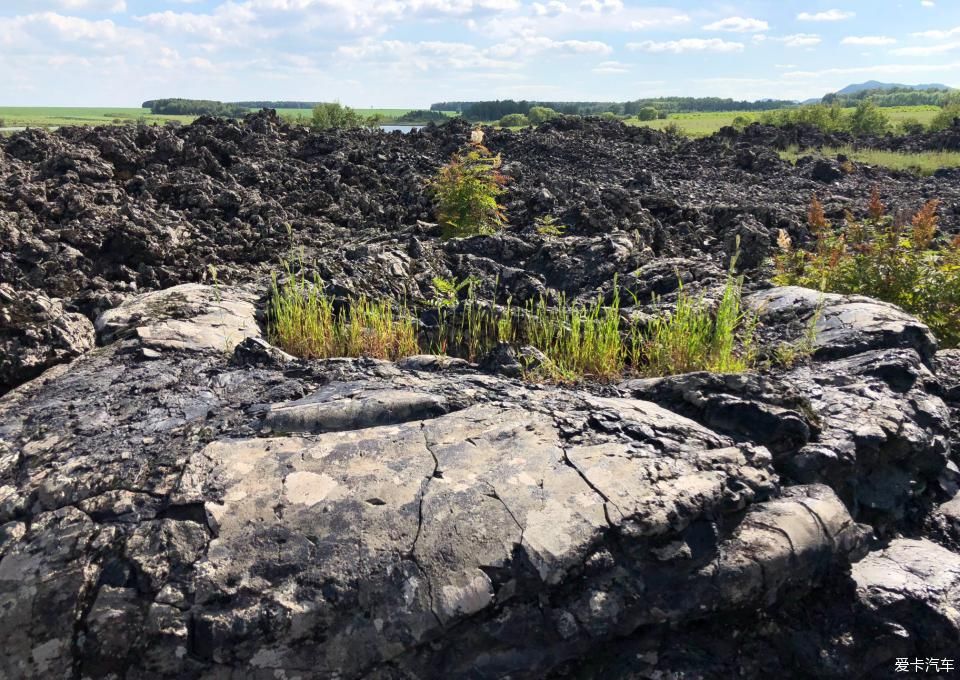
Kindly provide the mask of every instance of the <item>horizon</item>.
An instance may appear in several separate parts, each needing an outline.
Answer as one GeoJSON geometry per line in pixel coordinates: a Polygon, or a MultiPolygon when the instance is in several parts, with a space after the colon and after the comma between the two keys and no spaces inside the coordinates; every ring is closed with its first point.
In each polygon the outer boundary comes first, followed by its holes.
{"type": "Polygon", "coordinates": [[[236,101],[262,100],[337,101],[358,108],[426,108],[439,101],[507,99],[545,101],[623,101],[668,96],[719,97],[743,100],[820,98],[849,84],[873,80],[909,84],[950,82],[960,63],[950,58],[960,52],[960,5],[939,0],[810,0],[788,3],[687,0],[665,4],[616,0],[350,0],[13,0],[0,9],[1,85],[8,98],[0,107],[138,107],[144,100],[173,97],[236,101]]]}

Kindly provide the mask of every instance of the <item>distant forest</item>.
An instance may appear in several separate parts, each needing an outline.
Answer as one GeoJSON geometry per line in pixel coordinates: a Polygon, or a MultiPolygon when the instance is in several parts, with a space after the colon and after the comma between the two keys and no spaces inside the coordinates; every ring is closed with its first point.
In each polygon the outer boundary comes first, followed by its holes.
{"type": "Polygon", "coordinates": [[[248,108],[237,104],[224,103],[219,101],[173,98],[169,99],[150,100],[143,102],[142,108],[150,109],[152,114],[165,115],[193,115],[198,116],[203,115],[218,116],[230,118],[239,118],[249,113],[248,108]]]}
{"type": "Polygon", "coordinates": [[[823,97],[822,103],[830,105],[835,104],[845,107],[854,107],[862,101],[869,100],[881,107],[933,105],[941,107],[957,101],[960,97],[960,92],[948,89],[938,89],[918,90],[910,88],[897,88],[893,89],[875,89],[865,90],[852,94],[831,93],[823,97]]]}
{"type": "Polygon", "coordinates": [[[734,111],[762,111],[794,106],[797,102],[784,100],[740,101],[727,98],[665,97],[622,102],[552,102],[503,100],[489,101],[456,101],[431,104],[431,110],[460,112],[465,117],[471,120],[497,120],[508,114],[528,114],[531,108],[541,106],[569,115],[596,115],[604,113],[612,113],[618,115],[636,115],[642,108],[651,107],[666,113],[734,111]]]}
{"type": "Polygon", "coordinates": [[[284,101],[242,101],[234,103],[238,106],[256,110],[263,109],[298,109],[311,110],[317,106],[325,102],[284,101]]]}

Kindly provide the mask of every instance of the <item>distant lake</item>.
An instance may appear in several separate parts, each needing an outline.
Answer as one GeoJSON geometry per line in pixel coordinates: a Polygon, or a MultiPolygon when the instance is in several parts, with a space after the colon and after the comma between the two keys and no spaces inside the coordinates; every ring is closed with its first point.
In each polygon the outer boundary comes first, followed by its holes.
{"type": "Polygon", "coordinates": [[[420,129],[424,126],[412,125],[381,125],[381,129],[386,132],[393,132],[398,131],[405,134],[420,129]]]}

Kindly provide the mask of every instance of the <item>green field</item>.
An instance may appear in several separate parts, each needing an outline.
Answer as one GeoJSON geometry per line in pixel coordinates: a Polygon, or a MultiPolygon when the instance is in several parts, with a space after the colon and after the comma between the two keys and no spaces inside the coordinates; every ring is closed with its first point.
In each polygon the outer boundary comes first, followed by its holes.
{"type": "Polygon", "coordinates": [[[163,116],[151,114],[149,109],[133,108],[22,107],[0,107],[0,119],[3,123],[2,127],[33,127],[79,125],[101,125],[134,123],[142,119],[149,123],[157,122],[162,123],[169,120],[176,120],[182,122],[192,122],[194,116],[163,116]]]}
{"type": "MultiPolygon", "coordinates": [[[[402,108],[359,108],[354,110],[359,114],[366,117],[378,116],[384,120],[388,121],[403,115],[416,109],[402,108]]],[[[284,108],[282,109],[277,109],[277,113],[283,117],[292,120],[301,120],[304,122],[311,118],[312,113],[310,109],[294,109],[284,108]]],[[[454,112],[442,112],[446,115],[451,117],[457,114],[454,112]]]]}
{"type": "MultiPolygon", "coordinates": [[[[192,122],[196,116],[160,115],[152,115],[149,109],[135,108],[89,108],[67,107],[0,107],[0,127],[55,127],[73,125],[100,125],[134,123],[141,120],[148,123],[163,123],[167,121],[192,122]]],[[[365,116],[379,115],[385,118],[393,118],[407,113],[414,109],[404,108],[381,108],[377,109],[357,109],[358,113],[365,116]]],[[[311,115],[310,109],[278,109],[278,114],[290,119],[304,118],[309,119],[311,115]]]]}
{"type": "Polygon", "coordinates": [[[781,158],[795,164],[799,158],[806,156],[825,157],[836,157],[839,153],[858,163],[880,166],[896,170],[912,172],[927,177],[940,169],[960,167],[960,152],[940,151],[929,151],[921,153],[906,153],[869,149],[857,149],[849,146],[839,148],[809,149],[801,150],[794,146],[779,152],[781,158]]]}
{"type": "MultiPolygon", "coordinates": [[[[736,117],[741,116],[751,121],[760,119],[762,112],[734,112],[687,113],[671,114],[667,120],[641,121],[635,118],[624,120],[627,125],[644,126],[660,129],[675,123],[683,134],[694,137],[701,137],[711,135],[723,127],[731,125],[736,117]]],[[[939,107],[931,106],[902,106],[881,109],[894,124],[910,119],[914,119],[926,125],[930,123],[939,111],[939,107]]],[[[844,109],[848,113],[854,109],[844,109]]]]}
{"type": "MultiPolygon", "coordinates": [[[[54,127],[72,125],[91,125],[128,124],[140,121],[161,124],[168,121],[191,122],[195,116],[154,115],[147,109],[135,108],[14,107],[0,107],[0,127],[54,127]]],[[[673,114],[666,120],[641,121],[633,117],[624,121],[627,125],[648,126],[659,130],[671,124],[677,125],[683,133],[693,137],[707,136],[732,123],[739,115],[751,120],[757,120],[762,114],[755,112],[733,112],[685,113],[673,114]]],[[[894,124],[907,119],[914,119],[927,125],[939,111],[938,107],[928,106],[909,107],[894,107],[881,109],[894,124]]],[[[408,108],[369,108],[355,110],[363,116],[379,115],[385,119],[395,118],[413,110],[408,108]]],[[[305,121],[311,117],[310,109],[278,109],[279,114],[291,120],[301,119],[305,121]]],[[[455,112],[444,112],[453,117],[455,112]]]]}

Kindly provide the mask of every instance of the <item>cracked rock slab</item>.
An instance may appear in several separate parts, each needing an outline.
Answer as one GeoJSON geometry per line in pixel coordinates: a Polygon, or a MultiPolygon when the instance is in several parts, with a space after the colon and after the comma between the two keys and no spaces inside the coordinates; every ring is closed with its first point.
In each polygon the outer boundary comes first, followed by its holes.
{"type": "Polygon", "coordinates": [[[264,426],[275,432],[294,433],[316,433],[340,431],[400,423],[420,418],[433,418],[447,412],[450,408],[446,400],[435,395],[410,390],[392,389],[371,389],[358,386],[351,391],[350,385],[337,384],[320,390],[312,395],[296,401],[271,407],[264,418],[264,426]]]}
{"type": "Polygon", "coordinates": [[[744,302],[757,311],[763,324],[787,333],[787,341],[798,341],[804,338],[810,323],[814,323],[813,349],[816,357],[826,359],[843,358],[871,350],[891,348],[907,348],[915,350],[928,365],[937,351],[937,340],[926,325],[894,305],[863,296],[826,293],[795,286],[773,288],[748,296],[744,302]]]}
{"type": "Polygon", "coordinates": [[[867,612],[883,620],[896,623],[918,649],[952,651],[960,638],[960,556],[928,540],[896,539],[882,550],[874,552],[853,567],[853,575],[861,604],[867,612]]]}
{"type": "Polygon", "coordinates": [[[231,353],[236,346],[248,337],[259,338],[261,334],[256,318],[255,294],[236,288],[220,288],[198,284],[183,284],[170,288],[139,296],[103,313],[97,318],[95,325],[100,344],[108,344],[120,338],[134,337],[145,347],[161,350],[211,350],[231,353]]]}

